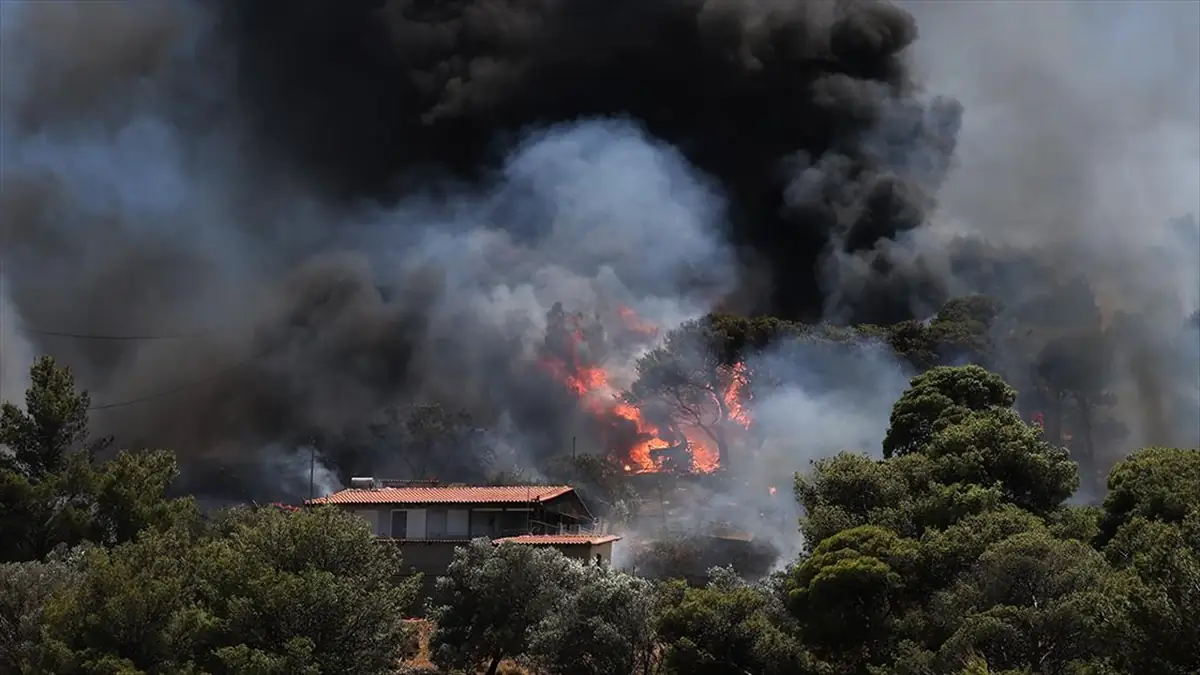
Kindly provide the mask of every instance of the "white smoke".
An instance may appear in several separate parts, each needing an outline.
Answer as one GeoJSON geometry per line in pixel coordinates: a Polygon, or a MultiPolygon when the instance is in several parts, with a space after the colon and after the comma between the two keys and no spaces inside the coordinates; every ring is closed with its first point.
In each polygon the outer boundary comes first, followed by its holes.
{"type": "MultiPolygon", "coordinates": [[[[34,358],[32,348],[19,330],[20,319],[4,291],[5,281],[0,271],[0,400],[24,407],[24,395],[29,383],[28,374],[34,358]]],[[[0,248],[0,257],[4,254],[0,248]]]]}
{"type": "Polygon", "coordinates": [[[430,267],[438,269],[444,298],[436,312],[451,321],[465,308],[499,328],[525,324],[523,338],[530,342],[543,338],[545,313],[558,301],[569,311],[592,312],[604,306],[627,305],[656,325],[671,327],[708,311],[735,283],[733,250],[721,240],[725,206],[720,192],[670,147],[647,136],[637,124],[620,120],[593,120],[534,132],[509,158],[493,189],[480,195],[459,195],[450,208],[430,208],[428,200],[414,199],[384,215],[363,244],[382,267],[401,278],[407,272],[430,267]],[[415,243],[411,233],[417,225],[422,234],[415,243]]]}
{"type": "MultiPolygon", "coordinates": [[[[1179,373],[1191,373],[1194,345],[1177,348],[1182,320],[1200,306],[1200,238],[1171,223],[1200,210],[1200,4],[1189,2],[1063,2],[901,2],[917,19],[922,34],[912,53],[929,89],[949,93],[962,102],[965,110],[954,170],[938,194],[939,207],[924,251],[946,249],[945,240],[956,235],[973,236],[996,246],[1027,252],[1066,281],[1086,278],[1106,323],[1123,313],[1137,324],[1118,337],[1119,366],[1114,376],[1119,418],[1131,429],[1128,450],[1149,443],[1189,443],[1200,436],[1194,410],[1180,413],[1145,404],[1178,387],[1179,373]],[[1170,430],[1191,427],[1182,437],[1170,430]]],[[[987,291],[1011,307],[1027,298],[1049,292],[1046,280],[1017,277],[987,291]]],[[[979,290],[961,278],[955,288],[963,294],[979,290]]]]}

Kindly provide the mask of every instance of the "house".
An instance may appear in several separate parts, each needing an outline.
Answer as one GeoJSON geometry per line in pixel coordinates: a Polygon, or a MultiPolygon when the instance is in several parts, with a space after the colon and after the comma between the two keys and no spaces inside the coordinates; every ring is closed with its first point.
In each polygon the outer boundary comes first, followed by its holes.
{"type": "Polygon", "coordinates": [[[494,486],[445,485],[430,481],[377,481],[367,478],[355,478],[349,488],[324,497],[307,500],[307,505],[333,505],[358,514],[369,522],[373,533],[382,540],[393,542],[401,547],[406,567],[412,572],[422,572],[429,582],[446,571],[456,548],[475,538],[485,537],[497,544],[504,543],[555,547],[568,557],[604,563],[611,563],[613,543],[621,537],[597,533],[596,521],[573,487],[541,485],[494,486]]]}

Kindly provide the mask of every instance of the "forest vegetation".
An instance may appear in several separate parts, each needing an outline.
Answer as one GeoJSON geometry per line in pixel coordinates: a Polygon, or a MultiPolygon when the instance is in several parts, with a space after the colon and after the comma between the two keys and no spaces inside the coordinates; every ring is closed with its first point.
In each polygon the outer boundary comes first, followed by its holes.
{"type": "MultiPolygon", "coordinates": [[[[713,568],[702,583],[646,577],[566,559],[557,551],[477,540],[463,547],[437,588],[444,604],[418,608],[418,579],[396,576],[402,564],[397,548],[375,541],[365,521],[332,509],[248,505],[209,513],[171,487],[179,469],[170,450],[113,450],[119,443],[89,435],[87,393],[77,389],[70,369],[46,356],[34,363],[23,407],[6,403],[0,416],[0,559],[0,672],[40,674],[378,674],[420,670],[406,663],[418,650],[416,614],[431,618],[428,652],[439,673],[499,672],[504,666],[550,675],[914,675],[996,673],[1047,675],[1192,674],[1200,668],[1200,449],[1146,446],[1105,465],[1094,449],[1120,446],[1116,423],[1097,424],[1114,405],[1102,378],[1082,378],[1096,352],[1042,348],[1031,372],[1045,375],[1038,386],[1093,421],[1085,452],[1072,452],[1018,412],[1019,393],[994,367],[998,336],[1026,339],[1033,331],[998,331],[996,304],[977,297],[952,302],[930,322],[844,328],[715,315],[677,329],[701,338],[714,364],[731,363],[782,341],[812,341],[834,348],[871,341],[887,346],[916,373],[894,406],[882,448],[832,455],[796,469],[792,491],[803,512],[794,534],[805,542],[801,554],[764,579],[742,579],[730,569],[713,568]],[[1102,473],[1103,497],[1092,504],[1072,501],[1087,473],[1102,473]]],[[[557,470],[589,484],[607,511],[631,497],[620,472],[607,472],[593,459],[567,458],[557,470]]],[[[640,363],[636,396],[653,396],[657,375],[673,363],[669,339],[640,363]]],[[[447,429],[436,418],[422,429],[447,429]]]]}

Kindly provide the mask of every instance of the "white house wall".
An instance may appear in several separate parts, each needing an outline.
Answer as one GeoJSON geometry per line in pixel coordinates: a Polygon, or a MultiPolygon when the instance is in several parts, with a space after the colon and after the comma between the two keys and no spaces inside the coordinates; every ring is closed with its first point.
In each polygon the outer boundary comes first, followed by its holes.
{"type": "MultiPolygon", "coordinates": [[[[363,518],[370,524],[372,533],[381,537],[392,537],[392,511],[407,511],[407,539],[425,539],[429,537],[426,509],[396,509],[389,505],[379,506],[343,506],[342,508],[363,518]]],[[[447,509],[440,507],[446,514],[445,531],[434,536],[450,538],[467,538],[471,536],[472,509],[447,509]]],[[[524,518],[523,524],[528,522],[529,508],[478,508],[475,518],[501,514],[524,518]]],[[[511,523],[508,529],[514,529],[511,523]]]]}
{"type": "MultiPolygon", "coordinates": [[[[359,507],[345,509],[363,518],[369,523],[373,534],[383,537],[391,537],[393,533],[391,532],[392,514],[395,509],[387,507],[381,508],[372,508],[359,507]]],[[[407,539],[426,539],[426,511],[422,509],[403,509],[408,512],[407,521],[407,539]]]]}
{"type": "Polygon", "coordinates": [[[370,525],[372,533],[376,535],[382,534],[380,529],[381,515],[377,509],[348,509],[353,513],[365,519],[370,525]]]}

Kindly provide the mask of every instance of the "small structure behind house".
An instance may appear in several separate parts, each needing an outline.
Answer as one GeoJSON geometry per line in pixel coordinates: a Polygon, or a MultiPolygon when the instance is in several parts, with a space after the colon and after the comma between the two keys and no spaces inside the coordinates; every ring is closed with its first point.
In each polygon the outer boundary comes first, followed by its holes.
{"type": "Polygon", "coordinates": [[[427,592],[438,575],[444,574],[453,557],[455,549],[476,538],[485,537],[497,544],[506,543],[554,547],[568,557],[605,564],[611,563],[613,545],[620,537],[604,533],[573,487],[564,485],[479,486],[441,484],[435,481],[378,481],[368,478],[354,478],[349,488],[324,497],[307,500],[306,505],[333,505],[355,513],[366,519],[377,538],[401,546],[406,573],[423,573],[427,592]]]}

